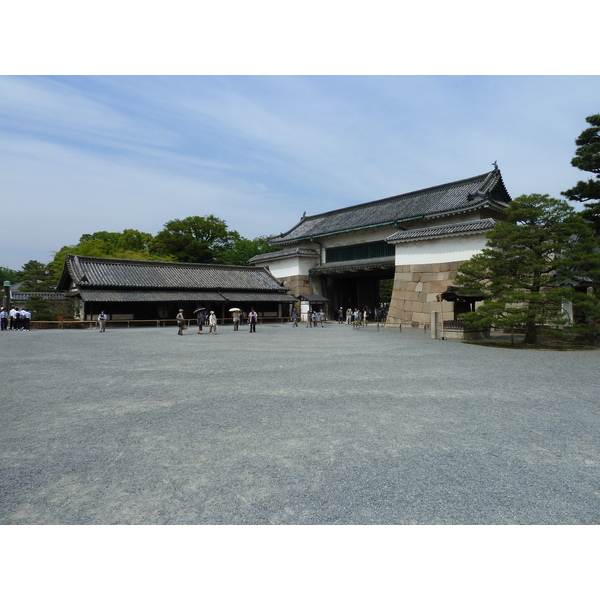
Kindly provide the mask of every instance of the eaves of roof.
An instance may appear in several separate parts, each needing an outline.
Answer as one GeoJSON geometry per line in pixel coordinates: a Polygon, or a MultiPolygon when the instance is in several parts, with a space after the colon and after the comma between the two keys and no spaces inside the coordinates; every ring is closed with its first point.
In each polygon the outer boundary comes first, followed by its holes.
{"type": "MultiPolygon", "coordinates": [[[[316,234],[303,238],[299,238],[287,243],[296,243],[301,241],[312,240],[319,238],[348,233],[386,226],[394,226],[398,227],[400,223],[423,219],[426,215],[419,215],[417,216],[401,219],[397,219],[392,221],[382,222],[333,231],[316,234]]],[[[286,242],[280,242],[283,244],[286,242]]]]}
{"type": "Polygon", "coordinates": [[[250,263],[272,262],[296,257],[318,258],[319,254],[317,250],[301,248],[287,248],[287,249],[256,255],[249,260],[250,263]]]}
{"type": "Polygon", "coordinates": [[[426,239],[435,239],[459,236],[478,234],[484,232],[493,228],[497,221],[491,218],[478,220],[419,229],[396,232],[385,239],[389,243],[394,244],[426,239]]]}
{"type": "Polygon", "coordinates": [[[341,261],[321,264],[309,270],[311,274],[322,273],[328,273],[355,272],[394,268],[395,262],[395,256],[368,259],[351,261],[341,261]]]}
{"type": "Polygon", "coordinates": [[[434,212],[424,216],[424,220],[436,219],[451,216],[455,216],[472,212],[484,209],[488,209],[502,214],[508,205],[498,202],[490,198],[484,198],[478,202],[460,209],[449,211],[443,210],[445,211],[434,212]]]}
{"type": "Polygon", "coordinates": [[[164,290],[160,291],[146,290],[113,290],[81,289],[78,294],[84,302],[115,302],[119,303],[130,302],[196,302],[201,303],[214,302],[218,303],[229,302],[271,302],[290,303],[295,302],[295,298],[283,292],[276,293],[257,291],[229,292],[218,293],[213,291],[199,290],[194,291],[184,290],[164,290]]]}

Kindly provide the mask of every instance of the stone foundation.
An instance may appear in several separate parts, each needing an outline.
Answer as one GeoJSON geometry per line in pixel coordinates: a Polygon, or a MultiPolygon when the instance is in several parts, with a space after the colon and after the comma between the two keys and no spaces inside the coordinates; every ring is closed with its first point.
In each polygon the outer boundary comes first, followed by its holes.
{"type": "Polygon", "coordinates": [[[448,286],[452,285],[459,266],[464,261],[454,261],[456,262],[396,266],[393,291],[388,314],[388,322],[395,323],[412,323],[419,327],[430,324],[430,316],[432,312],[439,312],[443,310],[445,320],[452,320],[454,307],[452,302],[437,302],[438,294],[445,292],[448,286]]]}

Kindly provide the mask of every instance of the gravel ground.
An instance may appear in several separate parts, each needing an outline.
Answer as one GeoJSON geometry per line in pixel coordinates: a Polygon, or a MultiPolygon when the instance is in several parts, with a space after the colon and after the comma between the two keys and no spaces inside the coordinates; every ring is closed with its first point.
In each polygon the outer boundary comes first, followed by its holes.
{"type": "Polygon", "coordinates": [[[172,328],[107,329],[105,335],[89,330],[1,332],[0,341],[3,356],[0,428],[0,524],[600,524],[599,451],[600,397],[598,379],[599,350],[560,352],[477,347],[454,340],[433,340],[421,330],[378,329],[372,325],[357,330],[333,323],[323,328],[259,325],[255,334],[222,326],[218,335],[197,335],[193,327],[182,337],[172,328]]]}

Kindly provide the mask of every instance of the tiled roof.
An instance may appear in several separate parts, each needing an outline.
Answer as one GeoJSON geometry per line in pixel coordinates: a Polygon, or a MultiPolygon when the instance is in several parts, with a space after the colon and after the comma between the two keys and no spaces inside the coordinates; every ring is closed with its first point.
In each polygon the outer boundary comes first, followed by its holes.
{"type": "Polygon", "coordinates": [[[474,210],[486,206],[502,210],[511,199],[504,185],[500,171],[496,170],[470,178],[380,200],[302,218],[300,222],[287,232],[268,238],[271,245],[284,245],[307,239],[406,221],[474,210]]]}
{"type": "Polygon", "coordinates": [[[84,302],[167,302],[171,301],[182,302],[194,301],[201,302],[221,302],[225,299],[217,292],[191,291],[184,290],[166,291],[129,290],[125,291],[108,289],[96,290],[98,289],[82,289],[79,293],[84,302]]]}
{"type": "Polygon", "coordinates": [[[454,224],[418,229],[402,231],[397,232],[385,239],[390,243],[398,243],[412,241],[422,239],[430,239],[460,235],[476,234],[493,228],[497,222],[493,219],[484,219],[454,224]]]}
{"type": "Polygon", "coordinates": [[[306,249],[294,247],[295,248],[289,248],[273,252],[260,254],[253,257],[249,260],[250,263],[271,262],[288,258],[302,256],[310,258],[318,258],[319,254],[317,250],[311,249],[306,249]]]}
{"type": "Polygon", "coordinates": [[[286,292],[287,288],[283,287],[265,267],[252,267],[196,264],[87,257],[72,255],[67,255],[62,276],[57,287],[62,290],[71,288],[71,281],[80,290],[90,289],[149,290],[156,292],[162,290],[188,290],[286,292]]]}

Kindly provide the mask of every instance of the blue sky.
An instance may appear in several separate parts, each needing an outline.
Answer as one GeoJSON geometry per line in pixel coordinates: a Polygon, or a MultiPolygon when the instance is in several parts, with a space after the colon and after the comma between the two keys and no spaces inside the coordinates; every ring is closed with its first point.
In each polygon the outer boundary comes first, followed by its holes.
{"type": "Polygon", "coordinates": [[[0,183],[6,211],[11,225],[3,228],[0,245],[0,264],[16,269],[32,258],[46,263],[64,245],[75,244],[83,233],[131,228],[157,234],[169,219],[214,214],[246,238],[282,232],[294,225],[305,210],[309,215],[473,176],[489,171],[497,160],[512,197],[527,193],[546,193],[556,197],[586,175],[571,166],[575,139],[586,126],[585,117],[600,111],[600,76],[587,76],[17,76],[0,76],[0,183]]]}

